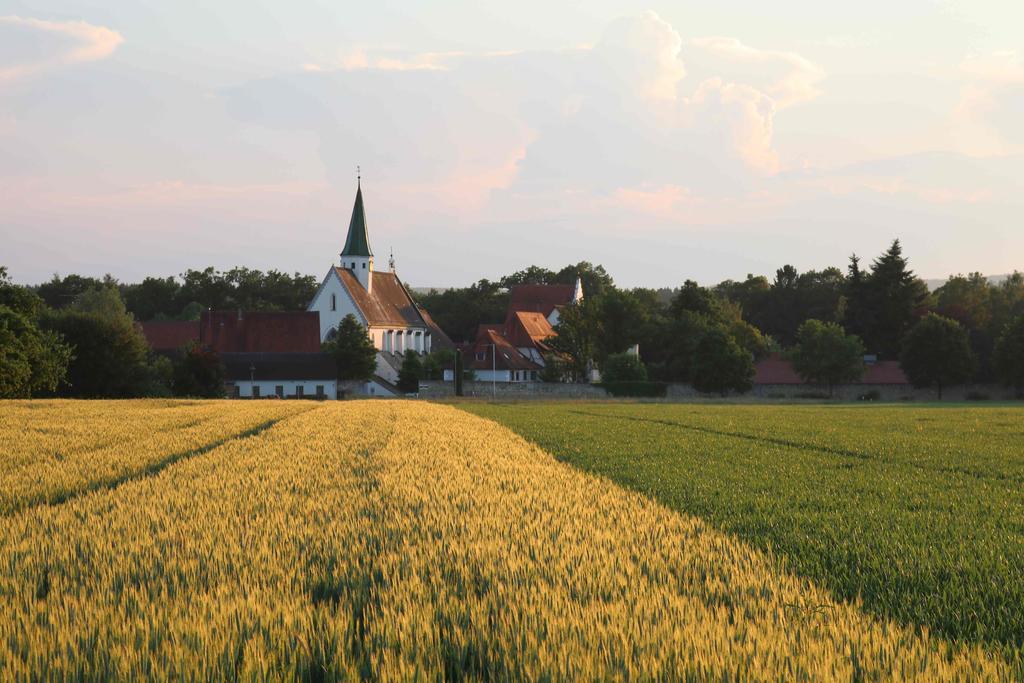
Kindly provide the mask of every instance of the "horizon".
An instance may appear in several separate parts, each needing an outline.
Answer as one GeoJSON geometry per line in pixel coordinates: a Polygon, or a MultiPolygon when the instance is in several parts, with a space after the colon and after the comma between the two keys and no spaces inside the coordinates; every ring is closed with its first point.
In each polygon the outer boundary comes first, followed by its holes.
{"type": "Polygon", "coordinates": [[[640,10],[626,2],[504,4],[455,1],[424,7],[222,2],[213,8],[148,1],[108,7],[72,0],[15,0],[0,18],[0,222],[1,262],[16,282],[37,285],[59,272],[134,282],[208,266],[320,274],[338,259],[356,190],[356,168],[361,166],[370,241],[378,255],[393,249],[403,281],[459,288],[533,265],[555,268],[585,260],[605,267],[620,287],[676,287],[688,278],[706,285],[792,265],[801,271],[846,266],[851,252],[870,262],[899,237],[911,267],[925,281],[974,272],[1003,275],[1024,269],[1024,128],[1018,118],[1024,95],[1024,6],[962,0],[910,0],[897,6],[875,0],[852,7],[807,7],[794,0],[766,8],[746,0],[699,8],[650,1],[640,10]]]}

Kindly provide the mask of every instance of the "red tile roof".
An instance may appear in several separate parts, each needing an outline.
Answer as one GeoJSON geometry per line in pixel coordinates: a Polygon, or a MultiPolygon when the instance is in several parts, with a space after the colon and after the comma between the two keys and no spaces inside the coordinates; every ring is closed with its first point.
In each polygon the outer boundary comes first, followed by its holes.
{"type": "MultiPolygon", "coordinates": [[[[784,359],[777,354],[772,354],[770,357],[756,363],[754,384],[772,384],[797,385],[807,383],[795,372],[791,361],[784,359]]],[[[860,381],[854,384],[902,385],[909,383],[897,361],[879,361],[865,365],[865,371],[860,381]]]]}
{"type": "Polygon", "coordinates": [[[450,349],[455,349],[454,343],[436,323],[425,309],[418,306],[418,311],[423,320],[426,324],[431,334],[431,350],[450,349]]]}
{"type": "Polygon", "coordinates": [[[510,323],[504,331],[506,337],[513,346],[519,348],[535,346],[543,350],[547,348],[545,341],[556,334],[550,323],[541,312],[515,311],[510,319],[510,323]]]}
{"type": "Polygon", "coordinates": [[[321,350],[319,312],[265,312],[203,311],[200,321],[200,341],[220,353],[257,352],[284,353],[316,353],[321,350]]]}
{"type": "Polygon", "coordinates": [[[351,270],[335,267],[334,270],[352,297],[357,307],[366,319],[369,326],[423,327],[427,326],[417,307],[395,273],[373,271],[371,292],[367,292],[359,282],[356,276],[351,270]]]}
{"type": "Polygon", "coordinates": [[[465,359],[466,367],[478,370],[490,370],[494,368],[498,370],[540,370],[541,366],[531,361],[521,354],[500,332],[495,325],[481,325],[476,339],[465,359]],[[496,350],[497,354],[492,359],[492,355],[496,350]],[[478,355],[482,354],[482,360],[478,355]]]}
{"type": "Polygon", "coordinates": [[[574,285],[555,284],[551,285],[533,285],[515,285],[510,290],[509,313],[521,311],[541,313],[545,317],[549,316],[553,310],[560,306],[566,305],[572,302],[575,289],[574,285]]]}
{"type": "Polygon", "coordinates": [[[168,351],[180,349],[188,343],[199,340],[200,325],[198,321],[151,321],[138,324],[151,348],[156,351],[168,351]]]}

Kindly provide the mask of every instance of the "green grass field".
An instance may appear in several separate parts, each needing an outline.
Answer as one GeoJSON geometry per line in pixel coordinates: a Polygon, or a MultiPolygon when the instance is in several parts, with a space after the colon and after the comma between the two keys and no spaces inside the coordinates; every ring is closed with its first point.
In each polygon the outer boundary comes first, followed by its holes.
{"type": "Polygon", "coordinates": [[[654,497],[670,508],[697,515],[780,558],[783,563],[844,599],[861,597],[867,610],[958,639],[993,645],[1019,658],[1024,643],[1024,409],[1018,407],[803,406],[558,403],[490,404],[465,402],[459,407],[502,423],[567,462],[654,497]]]}

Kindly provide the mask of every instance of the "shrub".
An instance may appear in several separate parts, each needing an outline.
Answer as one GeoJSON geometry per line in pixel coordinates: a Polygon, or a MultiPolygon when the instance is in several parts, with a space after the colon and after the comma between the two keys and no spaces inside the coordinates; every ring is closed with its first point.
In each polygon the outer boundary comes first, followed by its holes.
{"type": "Polygon", "coordinates": [[[616,381],[614,382],[604,382],[598,385],[605,389],[611,396],[618,397],[657,398],[666,396],[668,384],[663,382],[635,381],[616,381]]]}
{"type": "Polygon", "coordinates": [[[629,353],[610,354],[605,361],[602,371],[602,379],[607,382],[642,382],[648,380],[647,369],[637,355],[629,353]]]}

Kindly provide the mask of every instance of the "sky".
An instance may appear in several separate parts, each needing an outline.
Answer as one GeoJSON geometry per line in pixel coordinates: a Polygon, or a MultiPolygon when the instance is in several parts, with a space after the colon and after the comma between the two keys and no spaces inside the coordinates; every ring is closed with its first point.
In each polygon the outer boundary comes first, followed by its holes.
{"type": "Polygon", "coordinates": [[[1013,0],[864,0],[857,2],[722,0],[714,3],[524,0],[334,1],[0,0],[0,260],[17,282],[38,283],[58,274],[113,275],[123,281],[177,274],[188,268],[243,266],[322,275],[338,258],[348,225],[359,166],[371,242],[380,269],[393,249],[399,275],[413,286],[460,286],[534,265],[554,268],[584,260],[602,264],[621,286],[675,286],[690,278],[707,284],[791,265],[801,270],[845,265],[853,252],[870,261],[898,237],[916,272],[931,279],[974,270],[996,275],[1024,267],[1024,3],[1013,0]]]}

